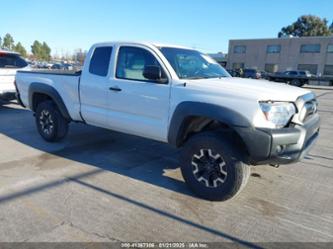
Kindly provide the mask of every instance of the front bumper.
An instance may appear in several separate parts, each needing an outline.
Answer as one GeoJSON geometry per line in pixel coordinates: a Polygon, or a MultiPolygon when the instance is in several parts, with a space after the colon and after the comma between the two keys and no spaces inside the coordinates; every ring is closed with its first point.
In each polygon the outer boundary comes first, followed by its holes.
{"type": "Polygon", "coordinates": [[[303,126],[297,125],[291,127],[279,129],[244,129],[239,132],[249,152],[249,163],[253,165],[268,164],[286,164],[296,162],[305,157],[305,156],[315,143],[319,136],[320,122],[320,118],[318,114],[314,114],[303,126]]]}

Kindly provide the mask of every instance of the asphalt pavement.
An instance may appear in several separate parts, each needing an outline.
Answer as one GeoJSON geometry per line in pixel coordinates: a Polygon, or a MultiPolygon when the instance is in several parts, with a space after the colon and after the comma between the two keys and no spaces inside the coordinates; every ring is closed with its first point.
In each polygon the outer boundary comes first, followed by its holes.
{"type": "Polygon", "coordinates": [[[333,242],[333,89],[326,87],[312,87],[319,100],[319,110],[322,121],[320,138],[310,154],[301,162],[278,168],[267,166],[252,167],[252,174],[248,184],[238,197],[226,202],[209,202],[193,196],[184,183],[178,167],[178,151],[168,145],[137,137],[79,124],[71,124],[68,137],[60,143],[50,144],[41,139],[36,130],[32,113],[14,103],[3,103],[0,108],[0,241],[15,242],[117,241],[232,241],[245,245],[261,242],[333,242]]]}

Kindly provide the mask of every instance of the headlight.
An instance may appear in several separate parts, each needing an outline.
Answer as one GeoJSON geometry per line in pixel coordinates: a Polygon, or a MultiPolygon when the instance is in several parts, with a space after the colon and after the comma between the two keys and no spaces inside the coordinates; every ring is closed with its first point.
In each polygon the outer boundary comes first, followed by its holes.
{"type": "Polygon", "coordinates": [[[271,123],[274,128],[281,128],[287,125],[287,124],[295,113],[296,113],[296,110],[294,104],[286,102],[259,102],[261,109],[263,112],[267,121],[271,123]]]}

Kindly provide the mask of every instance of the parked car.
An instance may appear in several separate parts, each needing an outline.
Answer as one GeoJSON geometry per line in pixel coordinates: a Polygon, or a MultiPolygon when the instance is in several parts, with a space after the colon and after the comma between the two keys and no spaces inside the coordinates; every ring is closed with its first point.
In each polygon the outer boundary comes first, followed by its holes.
{"type": "Polygon", "coordinates": [[[72,64],[66,63],[64,64],[63,65],[64,69],[67,70],[72,71],[74,68],[72,64]]]}
{"type": "Polygon", "coordinates": [[[55,63],[57,64],[53,64],[51,68],[51,69],[56,70],[64,70],[64,68],[65,68],[63,64],[55,63]]]}
{"type": "Polygon", "coordinates": [[[15,77],[15,75],[18,69],[28,69],[28,63],[18,54],[19,53],[2,50],[0,50],[0,98],[7,100],[10,100],[15,99],[15,94],[16,92],[14,83],[15,77]]]}
{"type": "Polygon", "coordinates": [[[301,70],[291,70],[280,73],[280,72],[270,75],[269,78],[270,81],[281,82],[283,82],[291,85],[300,87],[304,85],[304,84],[308,84],[312,76],[310,72],[309,71],[301,70]]]}
{"type": "Polygon", "coordinates": [[[250,174],[250,165],[271,164],[285,164],[296,162],[305,156],[318,137],[320,120],[317,110],[317,102],[314,94],[308,90],[269,82],[231,77],[218,63],[198,51],[187,48],[137,42],[113,43],[94,44],[89,51],[82,71],[74,73],[30,72],[19,71],[16,77],[16,81],[20,103],[35,112],[37,131],[46,141],[53,142],[59,141],[66,136],[71,121],[79,122],[139,136],[167,143],[182,149],[179,164],[185,181],[195,194],[209,200],[226,200],[236,195],[246,184],[250,174]]]}
{"type": "Polygon", "coordinates": [[[261,78],[261,74],[260,71],[259,71],[255,69],[244,69],[243,73],[243,77],[246,78],[257,79],[261,78]]]}
{"type": "Polygon", "coordinates": [[[226,71],[233,77],[241,77],[241,74],[239,69],[230,69],[226,71]]]}
{"type": "Polygon", "coordinates": [[[261,79],[265,79],[268,80],[270,75],[271,74],[265,71],[260,71],[261,79]]]}

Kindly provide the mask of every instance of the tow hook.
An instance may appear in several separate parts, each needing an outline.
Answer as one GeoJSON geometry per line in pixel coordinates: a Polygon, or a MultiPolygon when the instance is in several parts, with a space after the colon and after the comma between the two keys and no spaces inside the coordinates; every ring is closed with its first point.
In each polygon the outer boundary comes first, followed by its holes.
{"type": "Polygon", "coordinates": [[[280,166],[280,164],[268,164],[271,166],[275,168],[279,168],[280,166]]]}

